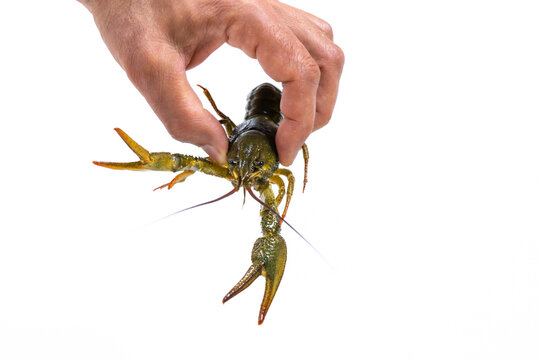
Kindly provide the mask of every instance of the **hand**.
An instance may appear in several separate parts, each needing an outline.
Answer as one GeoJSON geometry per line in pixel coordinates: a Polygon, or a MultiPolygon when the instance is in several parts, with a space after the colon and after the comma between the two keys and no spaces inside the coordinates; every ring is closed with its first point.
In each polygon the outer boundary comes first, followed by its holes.
{"type": "Polygon", "coordinates": [[[103,38],[113,56],[126,72],[129,78],[143,95],[174,138],[200,146],[216,161],[225,163],[228,142],[225,133],[218,121],[206,110],[187,81],[186,71],[198,65],[224,43],[237,47],[253,58],[257,58],[264,71],[274,80],[283,83],[281,108],[284,118],[278,130],[276,141],[280,162],[289,166],[309,134],[328,123],[336,100],[338,85],[344,61],[343,51],[333,43],[331,28],[326,22],[312,15],[274,0],[79,0],[91,11],[103,38]]]}

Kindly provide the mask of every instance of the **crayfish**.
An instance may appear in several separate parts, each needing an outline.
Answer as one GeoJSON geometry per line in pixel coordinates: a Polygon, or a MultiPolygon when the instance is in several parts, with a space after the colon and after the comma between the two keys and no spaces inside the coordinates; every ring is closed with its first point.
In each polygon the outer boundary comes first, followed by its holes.
{"type": "MultiPolygon", "coordinates": [[[[275,136],[282,117],[280,110],[281,91],[271,84],[265,83],[253,89],[248,96],[244,121],[238,126],[218,109],[208,90],[200,85],[216,113],[221,117],[220,122],[228,133],[229,145],[226,165],[221,165],[207,158],[164,152],[149,152],[133,140],[119,128],[114,129],[133,152],[139,157],[140,161],[123,163],[109,162],[94,162],[94,164],[112,169],[131,170],[182,171],[168,183],[156,189],[171,188],[176,184],[182,182],[197,171],[229,180],[234,187],[230,192],[216,199],[196,206],[203,205],[220,200],[238,191],[241,187],[262,205],[260,212],[261,220],[262,236],[255,241],[251,256],[252,264],[239,282],[223,297],[223,304],[247,288],[262,274],[266,279],[265,290],[259,313],[258,324],[262,324],[278,288],[284,272],[287,254],[286,244],[280,233],[282,223],[286,215],[294,189],[294,177],[291,171],[280,167],[275,142],[275,136]],[[286,200],[282,214],[278,214],[278,208],[286,193],[286,200]],[[278,186],[278,196],[274,195],[271,184],[278,186]],[[288,182],[286,191],[284,181],[281,176],[285,177],[288,182]],[[253,189],[260,193],[260,199],[253,193],[253,189]]],[[[308,158],[307,145],[302,146],[305,164],[304,169],[304,189],[307,181],[307,170],[308,158]]]]}

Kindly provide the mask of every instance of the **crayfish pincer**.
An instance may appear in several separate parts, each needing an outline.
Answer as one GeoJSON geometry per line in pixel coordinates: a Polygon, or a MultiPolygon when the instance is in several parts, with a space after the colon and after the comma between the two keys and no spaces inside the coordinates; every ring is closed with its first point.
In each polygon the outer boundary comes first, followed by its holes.
{"type": "MultiPolygon", "coordinates": [[[[280,110],[281,91],[271,84],[265,83],[253,89],[248,96],[244,121],[238,126],[218,109],[208,90],[200,85],[215,111],[221,117],[220,122],[225,128],[229,138],[229,147],[226,166],[215,163],[209,158],[203,158],[180,154],[173,154],[166,152],[149,152],[133,140],[119,128],[114,129],[128,146],[138,157],[140,161],[123,163],[109,162],[94,162],[94,164],[112,169],[129,170],[150,170],[180,172],[168,183],[155,189],[171,188],[196,172],[200,172],[223,178],[231,182],[233,189],[228,193],[216,199],[195,206],[203,205],[220,200],[238,191],[241,187],[262,205],[260,210],[262,235],[254,244],[251,258],[252,264],[244,276],[223,299],[223,304],[248,287],[262,274],[266,279],[265,291],[259,314],[258,324],[262,324],[283,276],[287,255],[286,243],[280,233],[289,206],[294,189],[294,176],[290,170],[279,167],[279,161],[275,143],[275,136],[282,117],[280,110]],[[286,200],[283,210],[280,216],[278,208],[286,194],[286,200]],[[278,187],[278,195],[274,195],[272,184],[278,187]],[[260,198],[254,194],[253,189],[260,193],[260,198]],[[287,181],[287,189],[284,181],[283,176],[287,181]]],[[[304,161],[304,189],[307,181],[307,170],[308,158],[307,145],[302,146],[304,161]]]]}

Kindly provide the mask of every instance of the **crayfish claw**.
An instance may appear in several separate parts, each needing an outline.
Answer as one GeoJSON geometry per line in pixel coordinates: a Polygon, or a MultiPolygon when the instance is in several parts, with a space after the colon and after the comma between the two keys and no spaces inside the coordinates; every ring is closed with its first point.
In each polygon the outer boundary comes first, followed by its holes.
{"type": "Polygon", "coordinates": [[[144,148],[141,146],[130,137],[122,130],[120,128],[116,128],[114,129],[130,149],[139,157],[142,162],[147,163],[151,161],[150,157],[150,153],[144,148]]]}
{"type": "Polygon", "coordinates": [[[261,305],[257,324],[261,325],[264,320],[278,288],[284,272],[287,252],[284,239],[278,234],[270,234],[260,238],[255,242],[252,254],[252,264],[243,277],[223,299],[223,304],[247,288],[261,275],[265,276],[266,280],[264,296],[261,305]]]}
{"type": "Polygon", "coordinates": [[[223,304],[244,290],[248,287],[261,275],[262,271],[262,264],[252,264],[246,273],[242,278],[225,296],[222,300],[223,304]]]}
{"type": "Polygon", "coordinates": [[[148,163],[151,163],[152,161],[150,154],[148,151],[137,143],[122,130],[119,128],[114,129],[122,139],[135,154],[139,157],[140,161],[136,162],[105,162],[93,161],[94,164],[100,166],[112,169],[121,170],[144,170],[148,168],[148,163]]]}
{"type": "Polygon", "coordinates": [[[129,162],[125,163],[113,162],[105,162],[93,161],[93,164],[103,167],[112,169],[121,170],[144,170],[146,165],[140,162],[129,162]]]}
{"type": "MultiPolygon", "coordinates": [[[[118,170],[146,170],[169,171],[177,171],[177,166],[179,161],[178,154],[172,154],[164,152],[154,152],[150,153],[136,142],[123,131],[118,128],[114,129],[131,150],[135,153],[140,160],[136,162],[108,162],[92,161],[95,165],[118,170]]],[[[190,175],[195,172],[191,170],[187,170],[175,177],[168,185],[170,189],[175,184],[184,180],[190,175]]]]}

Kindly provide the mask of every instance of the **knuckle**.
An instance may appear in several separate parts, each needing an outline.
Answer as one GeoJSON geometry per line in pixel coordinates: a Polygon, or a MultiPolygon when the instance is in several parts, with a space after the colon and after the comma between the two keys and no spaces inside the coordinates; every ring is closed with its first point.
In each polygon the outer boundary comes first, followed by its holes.
{"type": "Polygon", "coordinates": [[[175,120],[168,118],[166,119],[161,119],[166,129],[172,138],[178,141],[183,142],[191,142],[191,138],[189,135],[189,131],[186,131],[185,127],[177,121],[173,121],[175,120]]]}
{"type": "Polygon", "coordinates": [[[296,113],[292,112],[291,114],[290,123],[291,129],[294,129],[294,132],[300,136],[307,138],[308,135],[313,131],[314,125],[314,112],[298,112],[296,113]]]}
{"type": "Polygon", "coordinates": [[[311,121],[306,121],[301,123],[301,132],[305,135],[306,139],[308,135],[312,132],[314,127],[314,123],[313,120],[311,121]]]}
{"type": "Polygon", "coordinates": [[[172,138],[181,142],[185,142],[200,146],[206,144],[207,128],[205,124],[205,111],[201,109],[201,111],[197,111],[197,109],[187,109],[178,109],[173,114],[169,114],[161,118],[162,122],[172,138]]]}
{"type": "Polygon", "coordinates": [[[315,123],[314,130],[317,130],[325,126],[330,122],[331,116],[331,112],[317,112],[316,120],[315,123]]]}
{"type": "Polygon", "coordinates": [[[149,101],[159,102],[171,96],[170,90],[170,84],[177,80],[181,73],[181,67],[178,66],[177,58],[171,53],[169,48],[165,44],[148,41],[134,47],[130,53],[126,63],[125,70],[128,77],[132,82],[143,94],[149,101]]]}
{"type": "Polygon", "coordinates": [[[189,138],[188,138],[180,132],[175,131],[172,129],[167,129],[172,138],[178,141],[183,142],[189,142],[189,138]]]}
{"type": "Polygon", "coordinates": [[[331,44],[326,50],[326,56],[330,65],[331,65],[337,68],[341,71],[344,65],[345,60],[345,56],[343,50],[338,46],[334,44],[331,44]]]}
{"type": "Polygon", "coordinates": [[[232,16],[235,21],[245,23],[251,26],[258,23],[264,23],[269,21],[269,10],[266,5],[262,1],[258,0],[234,0],[230,6],[231,10],[232,16]]]}
{"type": "Polygon", "coordinates": [[[319,19],[319,23],[318,25],[321,30],[329,39],[333,39],[333,30],[330,24],[325,21],[321,19],[319,19]]]}
{"type": "Polygon", "coordinates": [[[294,124],[299,133],[306,135],[308,135],[312,131],[314,124],[313,112],[312,114],[311,112],[311,116],[305,113],[301,113],[295,121],[294,124]]]}
{"type": "Polygon", "coordinates": [[[318,64],[311,58],[309,58],[302,62],[301,73],[301,77],[306,81],[310,83],[317,84],[319,84],[318,83],[320,79],[321,71],[318,64]]]}
{"type": "Polygon", "coordinates": [[[137,84],[145,78],[152,75],[159,67],[158,63],[157,52],[154,52],[149,44],[145,42],[138,42],[131,47],[127,53],[123,66],[129,78],[136,84],[137,84]]]}
{"type": "Polygon", "coordinates": [[[333,58],[336,64],[339,65],[340,68],[343,68],[345,60],[345,55],[342,49],[338,46],[334,44],[333,49],[333,58]]]}

